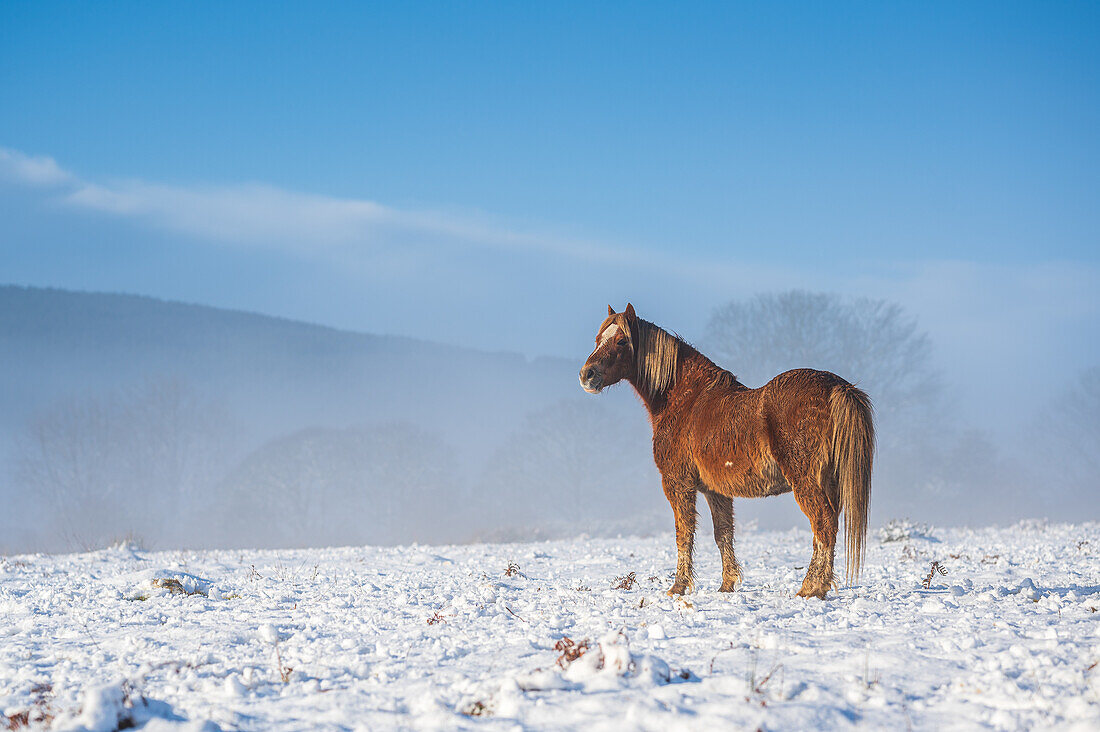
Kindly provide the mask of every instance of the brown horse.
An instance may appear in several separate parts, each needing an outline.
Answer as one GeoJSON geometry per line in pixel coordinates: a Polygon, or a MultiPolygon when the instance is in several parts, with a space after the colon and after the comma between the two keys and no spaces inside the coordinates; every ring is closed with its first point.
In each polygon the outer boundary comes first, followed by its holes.
{"type": "Polygon", "coordinates": [[[636,316],[631,304],[618,315],[611,307],[596,336],[596,347],[579,373],[583,389],[593,394],[624,379],[632,385],[647,408],[652,423],[654,458],[675,517],[678,556],[676,576],[668,595],[684,594],[695,587],[692,563],[696,515],[696,492],[704,493],[713,516],[714,536],[722,557],[723,575],[720,591],[733,591],[741,584],[741,570],[733,550],[733,497],[766,497],[791,492],[810,522],[814,538],[812,559],[798,595],[823,598],[833,585],[833,563],[839,513],[845,514],[848,581],[858,578],[862,562],[870,495],[874,436],[871,401],[864,392],[833,373],[808,369],[791,370],[777,376],[761,388],[749,389],[683,340],[636,316]]]}

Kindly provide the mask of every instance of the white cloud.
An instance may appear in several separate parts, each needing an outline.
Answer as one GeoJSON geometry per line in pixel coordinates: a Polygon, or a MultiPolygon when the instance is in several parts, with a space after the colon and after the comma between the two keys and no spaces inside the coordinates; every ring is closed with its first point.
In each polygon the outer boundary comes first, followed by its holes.
{"type": "Polygon", "coordinates": [[[25,187],[43,189],[52,199],[69,208],[140,221],[157,228],[227,244],[306,252],[345,246],[364,248],[398,245],[411,239],[439,246],[460,244],[509,250],[543,251],[590,259],[615,257],[616,250],[591,242],[574,241],[561,237],[518,232],[480,215],[394,208],[371,200],[321,196],[257,184],[181,186],[160,184],[142,180],[88,181],[64,169],[51,157],[32,157],[18,151],[0,148],[0,177],[25,187]]]}
{"type": "Polygon", "coordinates": [[[378,228],[393,224],[398,217],[389,208],[370,201],[343,200],[289,192],[268,186],[254,185],[193,188],[161,185],[138,181],[127,181],[108,184],[82,183],[61,198],[69,206],[116,216],[140,219],[158,227],[200,238],[236,244],[270,246],[282,248],[311,249],[351,242],[369,243],[378,228]]]}
{"type": "Polygon", "coordinates": [[[70,183],[73,179],[72,175],[61,168],[52,157],[44,156],[29,156],[17,151],[0,147],[0,177],[15,183],[33,187],[50,187],[70,183]]]}

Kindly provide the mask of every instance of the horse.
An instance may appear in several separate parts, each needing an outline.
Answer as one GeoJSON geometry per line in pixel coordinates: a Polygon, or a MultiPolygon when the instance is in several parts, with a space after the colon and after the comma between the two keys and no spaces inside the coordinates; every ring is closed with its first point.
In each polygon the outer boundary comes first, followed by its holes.
{"type": "Polygon", "coordinates": [[[839,514],[845,515],[846,581],[857,581],[863,563],[875,438],[872,403],[866,393],[834,373],[802,368],[782,373],[760,388],[749,388],[676,335],[636,316],[630,303],[621,314],[608,305],[608,315],[598,329],[594,349],[579,372],[581,386],[591,394],[624,380],[630,383],[648,411],[653,433],[653,453],[665,494],[674,512],[677,553],[676,579],[667,593],[673,597],[694,591],[693,557],[697,492],[704,494],[712,514],[714,535],[722,560],[721,592],[733,592],[741,585],[742,571],[734,552],[733,497],[767,497],[791,492],[809,521],[813,535],[813,555],[798,595],[823,599],[834,585],[833,568],[839,514]]]}

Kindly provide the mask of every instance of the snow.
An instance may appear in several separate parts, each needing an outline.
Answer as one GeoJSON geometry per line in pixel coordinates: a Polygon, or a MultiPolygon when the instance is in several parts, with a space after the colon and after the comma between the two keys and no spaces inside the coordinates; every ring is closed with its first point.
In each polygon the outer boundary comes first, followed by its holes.
{"type": "Polygon", "coordinates": [[[812,547],[809,531],[740,532],[737,547],[746,582],[738,593],[719,593],[718,553],[699,531],[696,594],[674,599],[665,596],[675,559],[672,536],[453,546],[360,547],[282,551],[148,552],[126,546],[84,554],[0,556],[0,712],[13,718],[25,712],[32,728],[106,730],[129,724],[147,730],[272,729],[696,729],[704,727],[782,729],[914,728],[957,729],[1100,728],[1100,525],[1029,522],[1006,528],[892,531],[870,542],[863,580],[820,601],[795,597],[812,547]],[[949,574],[930,571],[937,560],[949,574]]]}

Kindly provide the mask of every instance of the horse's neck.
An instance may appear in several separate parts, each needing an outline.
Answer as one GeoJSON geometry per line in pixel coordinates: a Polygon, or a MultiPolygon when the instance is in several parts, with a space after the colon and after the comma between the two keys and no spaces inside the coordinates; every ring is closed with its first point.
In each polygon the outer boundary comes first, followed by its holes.
{"type": "Polygon", "coordinates": [[[653,422],[659,419],[667,407],[670,401],[674,401],[679,392],[687,388],[686,384],[697,380],[701,374],[722,371],[705,356],[687,344],[681,344],[675,373],[672,383],[662,392],[651,394],[644,389],[636,377],[629,381],[647,409],[653,422]]]}

